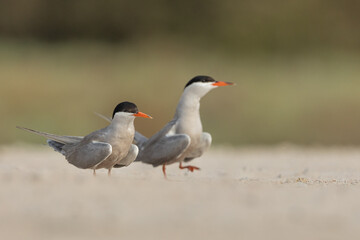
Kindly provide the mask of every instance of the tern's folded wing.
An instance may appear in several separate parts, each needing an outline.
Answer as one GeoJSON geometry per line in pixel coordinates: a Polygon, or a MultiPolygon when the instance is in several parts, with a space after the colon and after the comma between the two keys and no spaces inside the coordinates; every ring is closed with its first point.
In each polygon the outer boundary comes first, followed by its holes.
{"type": "Polygon", "coordinates": [[[187,149],[190,144],[191,139],[188,135],[184,134],[176,134],[171,136],[166,136],[151,144],[147,144],[140,152],[137,157],[136,161],[141,161],[145,163],[151,164],[154,166],[162,165],[163,164],[172,162],[179,158],[183,152],[187,149]]]}
{"type": "Polygon", "coordinates": [[[85,169],[90,168],[94,168],[112,154],[112,147],[110,144],[102,142],[92,141],[92,142],[76,144],[74,145],[66,145],[63,149],[65,153],[65,156],[68,162],[79,168],[85,169]]]}

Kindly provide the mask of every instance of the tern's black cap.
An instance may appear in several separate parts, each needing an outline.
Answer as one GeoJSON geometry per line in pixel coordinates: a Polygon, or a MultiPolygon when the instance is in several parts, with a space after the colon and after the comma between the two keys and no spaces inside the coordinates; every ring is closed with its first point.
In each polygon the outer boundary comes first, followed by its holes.
{"type": "Polygon", "coordinates": [[[196,76],[189,81],[186,85],[185,88],[192,84],[192,83],[201,82],[216,82],[212,77],[201,75],[197,76],[196,76]]]}
{"type": "Polygon", "coordinates": [[[118,104],[114,110],[113,114],[113,118],[114,116],[117,112],[123,112],[134,113],[138,113],[138,109],[136,105],[134,103],[128,102],[123,102],[119,104],[118,104]]]}

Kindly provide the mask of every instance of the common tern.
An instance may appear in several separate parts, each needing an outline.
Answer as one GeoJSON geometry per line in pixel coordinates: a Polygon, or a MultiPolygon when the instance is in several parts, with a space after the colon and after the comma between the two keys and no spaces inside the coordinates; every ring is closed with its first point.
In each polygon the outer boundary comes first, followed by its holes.
{"type": "MultiPolygon", "coordinates": [[[[162,165],[162,171],[166,179],[166,165],[179,162],[179,169],[187,169],[192,172],[201,169],[193,165],[183,166],[182,163],[191,161],[192,159],[200,157],[211,145],[212,139],[211,135],[203,130],[199,112],[200,106],[200,99],[204,96],[211,90],[221,86],[235,85],[230,82],[217,81],[208,76],[196,76],[187,83],[177,106],[174,118],[158,132],[148,139],[139,132],[135,133],[134,143],[139,147],[139,153],[135,161],[140,161],[154,166],[154,167],[162,165]]],[[[109,121],[110,119],[100,114],[97,115],[109,121]]]]}
{"type": "Polygon", "coordinates": [[[135,104],[130,102],[122,102],[116,106],[113,112],[113,117],[110,125],[102,129],[93,132],[83,137],[75,136],[60,136],[21,127],[16,127],[39,135],[40,135],[48,139],[47,141],[48,145],[58,152],[65,156],[65,157],[70,164],[82,169],[93,169],[93,175],[97,174],[94,170],[104,168],[108,169],[108,174],[111,175],[111,170],[116,164],[116,167],[122,167],[127,166],[133,162],[138,154],[138,147],[132,143],[135,135],[134,121],[135,117],[153,118],[145,113],[140,112],[135,104]]]}

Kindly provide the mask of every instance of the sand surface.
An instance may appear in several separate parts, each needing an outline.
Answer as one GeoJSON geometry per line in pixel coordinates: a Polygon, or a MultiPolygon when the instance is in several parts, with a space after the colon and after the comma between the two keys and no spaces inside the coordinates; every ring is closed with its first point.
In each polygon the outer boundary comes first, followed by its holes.
{"type": "Polygon", "coordinates": [[[97,176],[93,177],[91,170],[80,170],[67,163],[61,155],[44,146],[29,146],[1,147],[0,152],[0,225],[1,239],[195,239],[360,239],[360,149],[352,148],[304,148],[286,145],[277,147],[225,148],[214,147],[201,158],[191,163],[202,168],[201,171],[193,173],[178,169],[177,165],[168,166],[168,180],[164,180],[161,169],[139,163],[135,163],[126,168],[114,170],[112,176],[108,177],[105,170],[99,170],[97,176]]]}

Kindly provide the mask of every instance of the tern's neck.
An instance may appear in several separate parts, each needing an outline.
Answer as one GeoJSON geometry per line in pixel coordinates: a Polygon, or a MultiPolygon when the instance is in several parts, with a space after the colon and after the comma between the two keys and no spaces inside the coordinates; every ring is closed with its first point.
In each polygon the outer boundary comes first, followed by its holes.
{"type": "Polygon", "coordinates": [[[133,130],[134,128],[134,119],[136,118],[132,117],[115,115],[110,125],[109,124],[109,128],[116,130],[121,130],[125,131],[126,130],[133,130]]]}
{"type": "Polygon", "coordinates": [[[201,97],[199,97],[196,93],[189,91],[184,91],[177,106],[175,117],[176,118],[178,119],[184,117],[197,117],[199,116],[200,102],[201,97]]]}

